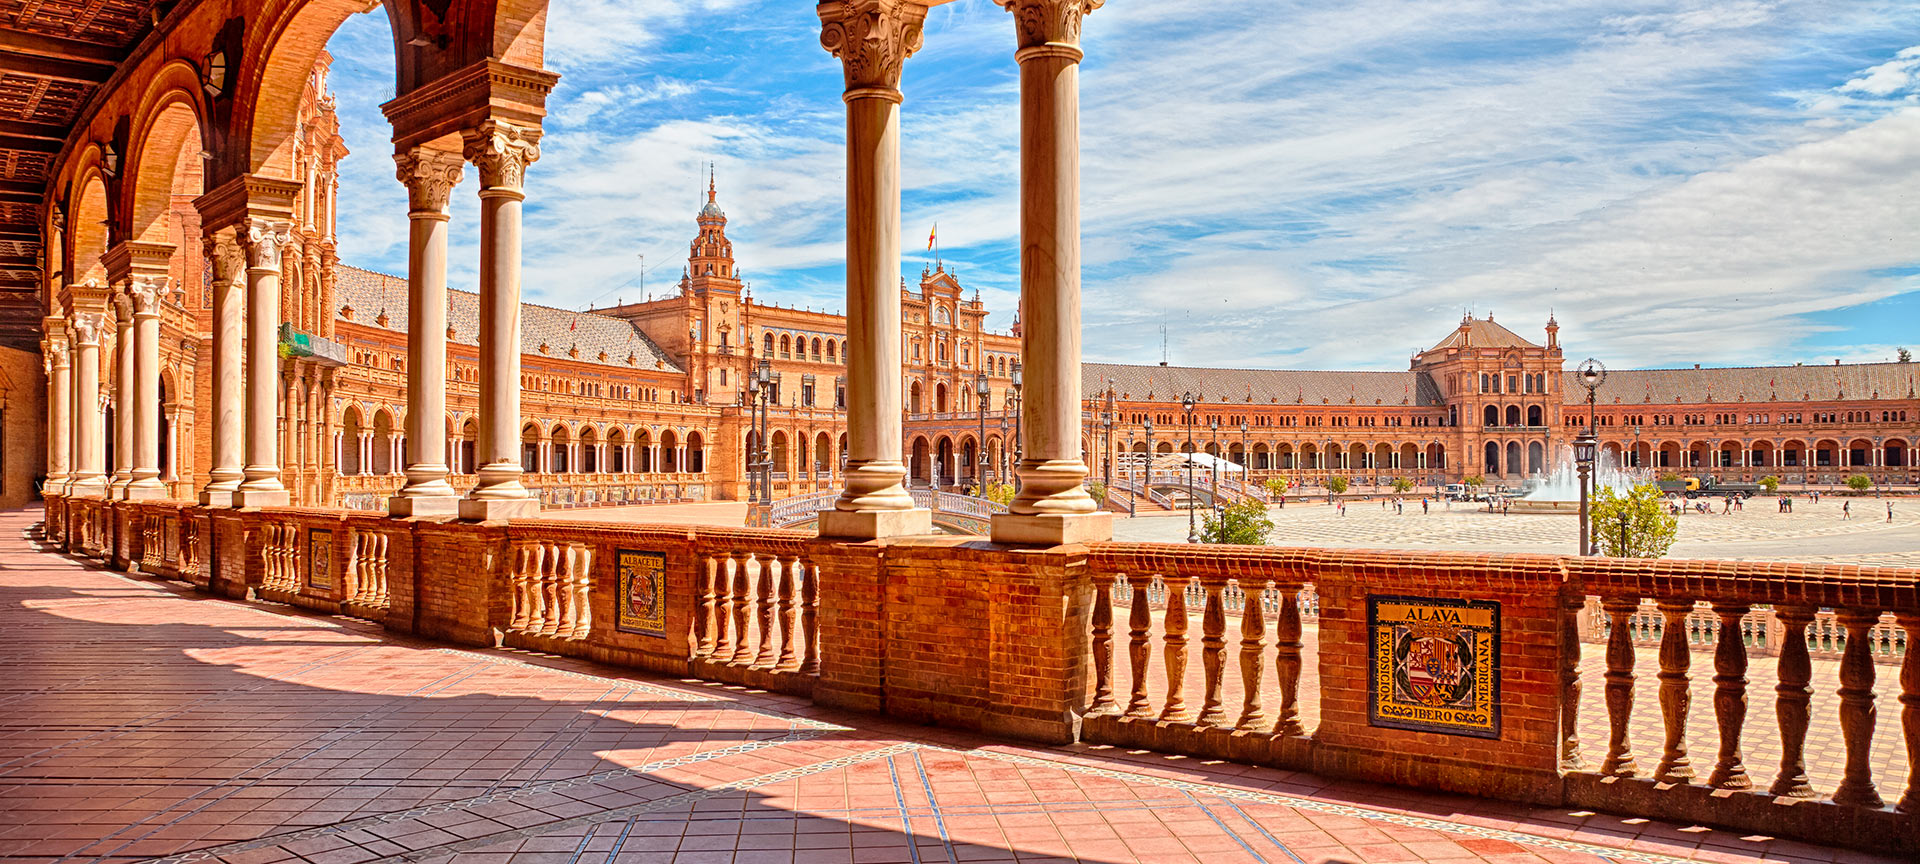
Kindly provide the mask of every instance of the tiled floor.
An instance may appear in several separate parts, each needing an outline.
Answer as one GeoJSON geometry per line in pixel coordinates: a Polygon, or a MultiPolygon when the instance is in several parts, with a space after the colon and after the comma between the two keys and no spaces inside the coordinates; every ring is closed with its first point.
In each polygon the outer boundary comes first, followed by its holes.
{"type": "Polygon", "coordinates": [[[103,861],[353,864],[400,861],[477,864],[635,864],[646,862],[933,862],[1017,861],[1156,862],[1624,861],[1868,860],[1809,846],[1667,824],[1340,783],[1285,772],[1094,748],[1031,749],[813,709],[800,701],[700,683],[651,680],[581,663],[399,641],[357,622],[205,598],[173,584],[122,576],[35,551],[24,535],[37,513],[0,513],[0,768],[0,864],[103,861]]]}

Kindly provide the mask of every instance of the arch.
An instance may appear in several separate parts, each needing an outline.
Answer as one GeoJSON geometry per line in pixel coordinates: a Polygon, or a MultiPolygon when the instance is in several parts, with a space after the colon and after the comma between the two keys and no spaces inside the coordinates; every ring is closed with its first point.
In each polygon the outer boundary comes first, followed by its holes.
{"type": "Polygon", "coordinates": [[[348,405],[344,411],[341,421],[340,470],[341,475],[360,475],[368,472],[362,458],[360,439],[363,433],[363,423],[358,406],[348,405]]]}
{"type": "Polygon", "coordinates": [[[603,469],[598,453],[599,435],[593,424],[586,424],[579,435],[580,473],[601,473],[603,469]]]}
{"type": "Polygon", "coordinates": [[[1498,407],[1493,405],[1486,405],[1483,411],[1483,425],[1489,427],[1494,427],[1499,425],[1500,416],[1498,407]]]}
{"type": "Polygon", "coordinates": [[[919,414],[924,413],[922,410],[922,389],[921,382],[916,380],[911,383],[909,390],[909,406],[908,410],[910,414],[919,414]]]}
{"type": "MultiPolygon", "coordinates": [[[[634,438],[635,460],[637,473],[654,473],[657,469],[654,458],[653,449],[653,437],[651,431],[647,429],[641,429],[635,432],[634,438]]],[[[750,434],[742,451],[751,454],[753,442],[750,434]]]]}
{"type": "Polygon", "coordinates": [[[1537,477],[1545,472],[1545,452],[1543,444],[1537,440],[1527,445],[1527,474],[1537,477]]]}
{"type": "Polygon", "coordinates": [[[77,284],[90,281],[104,285],[108,278],[104,262],[109,240],[108,222],[112,215],[108,203],[107,188],[101,175],[94,169],[83,175],[72,201],[72,211],[67,222],[73,261],[73,276],[70,281],[77,284]]]}
{"type": "Polygon", "coordinates": [[[784,333],[780,336],[779,343],[780,356],[783,358],[789,357],[791,353],[792,341],[789,335],[784,333]]]}
{"type": "Polygon", "coordinates": [[[955,476],[968,482],[979,483],[980,459],[979,442],[971,435],[961,437],[957,458],[955,476]]]}
{"type": "Polygon", "coordinates": [[[1520,406],[1516,405],[1507,405],[1505,411],[1506,426],[1522,426],[1522,418],[1520,406]]]}
{"type": "Polygon", "coordinates": [[[394,453],[395,425],[392,415],[385,409],[381,409],[375,415],[372,426],[373,446],[371,458],[370,473],[380,475],[394,473],[397,469],[394,453]]]}
{"type": "Polygon", "coordinates": [[[930,481],[932,469],[930,444],[924,436],[916,436],[910,449],[910,458],[909,475],[910,479],[930,481]]]}
{"type": "Polygon", "coordinates": [[[763,334],[763,345],[762,356],[768,358],[773,356],[775,347],[774,336],[770,331],[763,334]]]}
{"type": "Polygon", "coordinates": [[[1739,441],[1731,440],[1723,440],[1718,446],[1714,455],[1714,467],[1727,468],[1743,467],[1747,461],[1742,458],[1742,447],[1739,441]]]}
{"type": "Polygon", "coordinates": [[[1484,446],[1484,451],[1483,473],[1490,476],[1500,475],[1500,467],[1501,449],[1499,443],[1494,441],[1487,441],[1484,446]]]}
{"type": "Polygon", "coordinates": [[[1445,445],[1436,442],[1427,445],[1428,468],[1434,470],[1446,470],[1445,445]]]}
{"type": "Polygon", "coordinates": [[[811,340],[811,360],[818,362],[822,359],[822,340],[816,337],[811,340]]]}
{"type": "Polygon", "coordinates": [[[1289,470],[1296,470],[1301,467],[1298,463],[1298,455],[1291,443],[1281,443],[1275,446],[1275,462],[1273,467],[1289,470]]]}
{"type": "Polygon", "coordinates": [[[1704,442],[1693,442],[1687,446],[1685,454],[1685,467],[1692,468],[1698,468],[1705,467],[1708,463],[1707,451],[1711,448],[1704,442]]]}
{"type": "Polygon", "coordinates": [[[565,425],[556,423],[549,434],[550,468],[552,474],[573,473],[576,469],[571,458],[570,445],[573,439],[569,430],[565,425]]]}
{"type": "Polygon", "coordinates": [[[686,470],[690,473],[705,473],[706,469],[705,463],[704,438],[698,430],[688,432],[685,440],[686,456],[686,470]]]}
{"type": "Polygon", "coordinates": [[[1318,470],[1324,468],[1323,461],[1323,455],[1315,444],[1309,442],[1300,445],[1300,460],[1302,464],[1298,467],[1306,469],[1318,470]]]}
{"type": "Polygon", "coordinates": [[[661,430],[659,437],[658,456],[656,468],[656,472],[669,473],[676,471],[678,467],[678,460],[676,451],[680,443],[680,439],[672,429],[661,430]]]}
{"type": "Polygon", "coordinates": [[[953,441],[949,436],[941,435],[935,445],[935,457],[934,474],[932,478],[937,485],[946,485],[950,483],[955,474],[955,465],[954,460],[955,450],[953,441]]]}
{"type": "Polygon", "coordinates": [[[831,438],[827,432],[821,431],[815,437],[813,448],[813,470],[817,473],[830,473],[833,469],[833,448],[831,438]]]}
{"type": "Polygon", "coordinates": [[[1889,438],[1884,441],[1882,445],[1884,451],[1883,460],[1884,467],[1891,468],[1901,468],[1910,467],[1910,446],[1905,438],[1889,438]]]}
{"type": "Polygon", "coordinates": [[[538,473],[540,468],[539,460],[540,434],[538,425],[533,422],[524,423],[521,433],[521,466],[524,473],[538,473]]]}
{"type": "Polygon", "coordinates": [[[124,175],[132,181],[122,183],[127,215],[126,236],[142,242],[181,245],[199,238],[174,237],[167,217],[177,196],[197,196],[205,192],[202,153],[207,150],[198,76],[189,63],[178,60],[168,63],[150,84],[146,102],[133,120],[135,133],[124,175]]]}
{"type": "Polygon", "coordinates": [[[1393,464],[1394,449],[1390,444],[1382,442],[1375,445],[1371,454],[1371,468],[1377,470],[1389,470],[1399,467],[1393,464]]]}
{"type": "Polygon", "coordinates": [[[1875,448],[1872,441],[1862,438],[1855,438],[1847,443],[1844,454],[1847,467],[1861,468],[1872,467],[1874,463],[1873,457],[1875,448]]]}
{"type": "Polygon", "coordinates": [[[1757,468],[1777,468],[1776,447],[1770,439],[1758,439],[1746,445],[1748,465],[1757,468]]]}
{"type": "Polygon", "coordinates": [[[464,423],[461,429],[457,453],[458,462],[457,471],[463,474],[477,474],[476,450],[479,428],[476,420],[470,417],[464,423]]]}
{"type": "Polygon", "coordinates": [[[607,432],[606,436],[607,452],[607,469],[612,473],[629,473],[631,469],[630,462],[626,452],[627,436],[624,430],[617,427],[607,432]]]}
{"type": "Polygon", "coordinates": [[[782,479],[790,472],[789,451],[789,438],[785,430],[773,430],[769,436],[769,460],[771,464],[770,470],[775,475],[776,479],[782,479]]]}
{"type": "Polygon", "coordinates": [[[1404,471],[1417,470],[1422,467],[1419,460],[1420,450],[1418,446],[1410,441],[1402,444],[1399,450],[1400,463],[1398,467],[1404,471]]]}
{"type": "Polygon", "coordinates": [[[948,388],[946,382],[936,382],[934,389],[934,411],[937,413],[945,413],[949,411],[948,392],[948,388]]]}
{"type": "Polygon", "coordinates": [[[1530,427],[1540,427],[1545,425],[1543,406],[1535,404],[1527,406],[1527,421],[1526,425],[1530,427]]]}
{"type": "Polygon", "coordinates": [[[1162,440],[1156,447],[1155,454],[1170,454],[1174,452],[1174,448],[1171,442],[1162,440]]]}
{"type": "Polygon", "coordinates": [[[836,341],[830,339],[825,342],[825,358],[827,363],[837,363],[836,354],[836,341]]]}

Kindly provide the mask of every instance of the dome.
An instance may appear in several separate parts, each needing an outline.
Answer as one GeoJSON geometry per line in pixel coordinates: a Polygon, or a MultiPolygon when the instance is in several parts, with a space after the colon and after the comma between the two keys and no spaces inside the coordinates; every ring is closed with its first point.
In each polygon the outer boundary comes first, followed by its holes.
{"type": "Polygon", "coordinates": [[[719,219],[723,220],[726,218],[724,213],[718,206],[716,202],[709,200],[699,212],[699,218],[704,219],[719,219]]]}

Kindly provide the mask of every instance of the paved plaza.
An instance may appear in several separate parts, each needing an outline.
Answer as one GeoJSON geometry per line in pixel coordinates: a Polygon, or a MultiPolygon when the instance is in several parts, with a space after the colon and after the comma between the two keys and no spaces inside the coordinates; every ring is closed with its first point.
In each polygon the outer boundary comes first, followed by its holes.
{"type": "Polygon", "coordinates": [[[29,538],[36,511],[0,515],[0,661],[10,673],[0,680],[0,863],[157,861],[161,864],[354,864],[409,861],[469,864],[642,864],[646,862],[883,862],[1060,861],[1105,862],[1598,862],[1883,860],[1784,841],[1649,820],[1426,794],[1223,763],[1101,748],[1035,748],[819,710],[800,700],[700,682],[656,679],[584,663],[508,651],[456,649],[393,638],[372,625],[278,607],[211,599],[176,584],[117,574],[38,550],[29,538]]]}
{"type": "MultiPolygon", "coordinates": [[[[1780,514],[1774,499],[1755,497],[1737,512],[1704,514],[1686,513],[1679,517],[1679,539],[1668,555],[1678,558],[1817,561],[1902,566],[1920,566],[1920,498],[1823,498],[1818,504],[1797,496],[1794,513],[1780,514]],[[1843,518],[1842,501],[1852,501],[1852,519],[1843,518]],[[1894,504],[1894,521],[1887,522],[1887,501],[1894,504]]],[[[1429,511],[1422,514],[1419,498],[1404,499],[1398,514],[1387,499],[1349,502],[1344,515],[1329,504],[1296,502],[1268,509],[1276,525],[1270,540],[1273,545],[1523,553],[1572,554],[1577,534],[1574,514],[1495,514],[1484,511],[1485,505],[1431,503],[1429,511]]],[[[1160,513],[1131,518],[1115,517],[1115,539],[1126,541],[1184,542],[1189,527],[1186,513],[1160,513]]]]}

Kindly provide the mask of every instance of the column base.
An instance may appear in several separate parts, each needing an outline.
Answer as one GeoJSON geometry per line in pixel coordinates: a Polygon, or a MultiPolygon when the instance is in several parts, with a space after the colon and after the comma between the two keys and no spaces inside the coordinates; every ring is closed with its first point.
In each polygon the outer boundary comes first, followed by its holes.
{"type": "Polygon", "coordinates": [[[389,515],[393,517],[426,517],[453,516],[458,512],[460,499],[454,496],[402,496],[396,495],[388,499],[389,515]]]}
{"type": "Polygon", "coordinates": [[[232,506],[236,508],[287,507],[290,502],[290,493],[286,489],[260,490],[250,490],[242,488],[233,493],[232,506]]]}
{"type": "Polygon", "coordinates": [[[931,510],[924,507],[900,510],[879,510],[857,511],[828,510],[820,512],[818,522],[818,537],[847,540],[869,540],[903,536],[933,534],[931,510]]]}
{"type": "Polygon", "coordinates": [[[501,521],[539,516],[540,508],[537,498],[521,498],[483,499],[466,498],[458,500],[457,515],[461,520],[484,521],[501,521]]]}
{"type": "Polygon", "coordinates": [[[1108,541],[1113,538],[1112,513],[1106,510],[1079,514],[996,514],[991,519],[991,541],[997,544],[1050,546],[1108,541]]]}
{"type": "Polygon", "coordinates": [[[124,495],[125,500],[155,500],[169,498],[169,491],[166,485],[156,479],[149,481],[136,481],[130,484],[125,488],[124,495]]]}
{"type": "Polygon", "coordinates": [[[238,490],[233,487],[214,488],[210,486],[201,491],[198,498],[199,504],[206,507],[225,508],[235,507],[234,498],[238,490]]]}
{"type": "Polygon", "coordinates": [[[105,480],[100,478],[74,480],[69,486],[65,494],[70,497],[108,498],[108,489],[105,480]]]}

